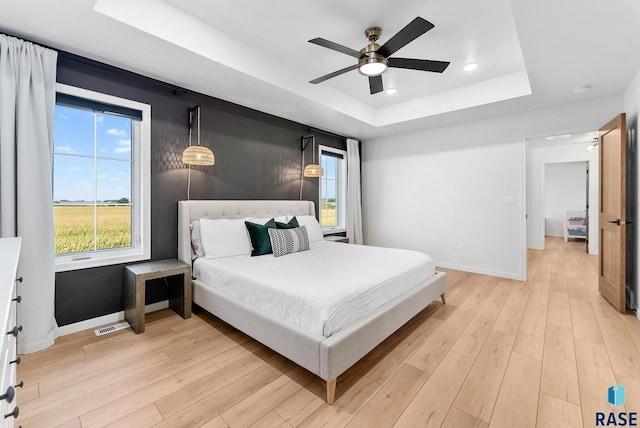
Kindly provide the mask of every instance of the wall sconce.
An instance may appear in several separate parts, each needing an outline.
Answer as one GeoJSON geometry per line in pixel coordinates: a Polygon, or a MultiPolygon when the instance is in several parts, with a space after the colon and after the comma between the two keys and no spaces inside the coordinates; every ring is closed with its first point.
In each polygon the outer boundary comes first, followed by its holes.
{"type": "Polygon", "coordinates": [[[303,178],[306,177],[311,177],[313,178],[322,177],[324,174],[323,168],[318,164],[315,163],[315,154],[316,150],[315,143],[315,135],[302,136],[301,146],[302,156],[301,170],[300,187],[300,200],[302,200],[303,178]],[[312,162],[305,167],[304,162],[304,153],[310,141],[312,144],[313,155],[312,156],[312,162]]]}
{"type": "Polygon", "coordinates": [[[201,107],[202,106],[198,105],[189,110],[189,146],[183,152],[182,159],[183,163],[187,164],[189,169],[188,175],[187,198],[190,199],[191,166],[191,165],[202,166],[210,166],[215,164],[215,157],[212,151],[208,148],[200,145],[200,129],[201,107]],[[197,135],[197,146],[192,146],[192,136],[194,123],[194,119],[196,123],[197,135]]]}

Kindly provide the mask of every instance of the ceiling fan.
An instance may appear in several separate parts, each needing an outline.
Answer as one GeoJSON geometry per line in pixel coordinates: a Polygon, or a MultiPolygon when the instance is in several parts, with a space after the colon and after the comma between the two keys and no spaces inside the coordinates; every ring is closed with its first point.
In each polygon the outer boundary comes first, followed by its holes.
{"type": "Polygon", "coordinates": [[[358,51],[322,38],[314,38],[308,42],[343,53],[358,59],[358,63],[354,65],[338,70],[310,81],[310,83],[316,84],[356,69],[363,75],[368,76],[371,94],[383,92],[383,83],[381,75],[390,67],[442,73],[451,62],[418,59],[400,58],[390,58],[394,53],[434,27],[432,23],[420,17],[417,17],[397,33],[381,47],[377,42],[382,31],[381,27],[370,27],[365,30],[365,35],[369,42],[366,47],[358,51]]]}

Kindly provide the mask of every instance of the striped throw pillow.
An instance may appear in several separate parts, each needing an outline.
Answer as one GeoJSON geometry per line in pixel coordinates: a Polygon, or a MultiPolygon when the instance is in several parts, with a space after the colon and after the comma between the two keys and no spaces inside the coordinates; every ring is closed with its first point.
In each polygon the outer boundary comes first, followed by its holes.
{"type": "Polygon", "coordinates": [[[268,231],[274,256],[279,257],[284,255],[302,251],[309,250],[309,240],[306,228],[306,226],[289,229],[277,229],[269,228],[268,231]]]}

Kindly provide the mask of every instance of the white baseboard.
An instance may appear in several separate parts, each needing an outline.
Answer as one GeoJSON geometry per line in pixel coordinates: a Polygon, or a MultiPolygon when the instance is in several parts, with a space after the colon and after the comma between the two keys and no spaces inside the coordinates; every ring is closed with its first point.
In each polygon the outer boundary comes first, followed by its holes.
{"type": "MultiPolygon", "coordinates": [[[[57,332],[58,337],[71,334],[88,329],[92,329],[124,320],[124,311],[119,311],[121,312],[106,315],[79,322],[58,327],[57,332]]],[[[169,307],[167,300],[145,306],[145,313],[148,313],[167,308],[169,307]]]]}
{"type": "Polygon", "coordinates": [[[487,269],[478,268],[470,266],[459,265],[447,263],[437,263],[436,266],[444,268],[458,270],[468,272],[481,274],[510,279],[524,281],[525,279],[523,275],[517,273],[505,272],[487,269]]]}
{"type": "Polygon", "coordinates": [[[530,249],[537,250],[543,250],[545,249],[544,245],[531,244],[526,248],[530,249]]]}

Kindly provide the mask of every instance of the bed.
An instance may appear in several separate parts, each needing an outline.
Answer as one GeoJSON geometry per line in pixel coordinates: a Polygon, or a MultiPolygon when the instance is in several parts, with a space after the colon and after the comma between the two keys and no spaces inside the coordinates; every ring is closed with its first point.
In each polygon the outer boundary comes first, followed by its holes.
{"type": "MultiPolygon", "coordinates": [[[[307,303],[291,304],[291,300],[262,297],[263,289],[258,288],[254,296],[249,293],[249,287],[266,287],[270,283],[274,289],[279,287],[278,272],[286,272],[293,276],[288,281],[310,283],[307,294],[317,289],[311,281],[315,275],[303,275],[314,267],[304,265],[310,258],[328,259],[334,253],[343,260],[358,247],[364,258],[388,257],[392,250],[320,241],[312,243],[310,251],[276,258],[270,255],[255,257],[234,257],[219,259],[214,264],[203,258],[192,259],[191,224],[202,219],[289,218],[315,215],[315,203],[308,201],[178,201],[178,258],[193,265],[193,301],[209,312],[328,382],[326,402],[332,404],[335,398],[336,378],[354,364],[433,301],[439,299],[445,304],[446,273],[434,271],[426,274],[427,267],[411,270],[413,265],[425,264],[419,253],[399,251],[393,265],[407,263],[407,270],[393,275],[393,291],[382,279],[370,294],[372,309],[360,314],[352,314],[354,308],[371,304],[331,298],[340,294],[338,288],[317,297],[331,302],[329,313],[347,314],[346,318],[338,316],[334,319],[318,313],[326,310],[307,303]],[[382,294],[395,293],[390,301],[382,303],[377,299],[382,294]],[[225,285],[234,284],[232,292],[225,285]],[[307,320],[301,316],[311,312],[307,320]]],[[[364,269],[362,275],[346,276],[356,287],[370,279],[364,269]]],[[[352,264],[358,264],[355,257],[352,264]]]]}

